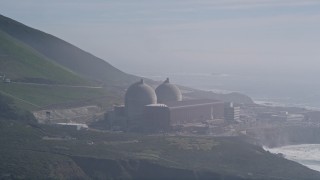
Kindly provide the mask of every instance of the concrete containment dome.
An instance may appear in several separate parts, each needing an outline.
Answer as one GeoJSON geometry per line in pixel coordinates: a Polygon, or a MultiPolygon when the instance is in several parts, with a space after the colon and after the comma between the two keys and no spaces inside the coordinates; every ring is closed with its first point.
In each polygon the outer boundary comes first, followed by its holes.
{"type": "Polygon", "coordinates": [[[180,101],[182,100],[182,96],[181,92],[177,86],[169,82],[169,78],[167,78],[162,84],[157,87],[155,91],[158,99],[158,103],[162,103],[174,101],[180,101]]]}
{"type": "Polygon", "coordinates": [[[157,102],[157,97],[153,88],[148,85],[144,83],[143,79],[140,81],[131,85],[127,90],[127,91],[125,95],[125,107],[126,115],[129,117],[135,117],[141,115],[142,115],[143,111],[145,105],[152,104],[156,104],[157,102]]]}

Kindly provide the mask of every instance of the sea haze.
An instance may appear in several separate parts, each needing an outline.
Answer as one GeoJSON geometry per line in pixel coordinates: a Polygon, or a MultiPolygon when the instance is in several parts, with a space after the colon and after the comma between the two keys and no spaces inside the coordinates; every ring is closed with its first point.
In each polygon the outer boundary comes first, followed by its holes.
{"type": "Polygon", "coordinates": [[[214,72],[210,73],[151,73],[139,74],[142,76],[156,80],[163,81],[166,77],[170,77],[171,82],[189,87],[213,91],[219,93],[238,92],[243,93],[251,97],[258,103],[272,103],[285,106],[294,106],[311,108],[320,109],[320,85],[312,81],[315,77],[304,75],[305,76],[290,74],[292,75],[284,74],[280,74],[276,75],[271,73],[267,74],[254,74],[244,73],[240,74],[232,73],[219,73],[214,72]]]}

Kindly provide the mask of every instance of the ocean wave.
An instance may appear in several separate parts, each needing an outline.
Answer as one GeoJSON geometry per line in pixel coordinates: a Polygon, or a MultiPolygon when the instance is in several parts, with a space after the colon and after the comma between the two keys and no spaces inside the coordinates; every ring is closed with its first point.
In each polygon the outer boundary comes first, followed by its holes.
{"type": "Polygon", "coordinates": [[[268,148],[264,147],[264,149],[272,153],[277,154],[282,154],[287,159],[292,160],[301,164],[309,168],[320,172],[320,144],[302,144],[298,145],[293,145],[285,146],[274,148],[268,148]]]}

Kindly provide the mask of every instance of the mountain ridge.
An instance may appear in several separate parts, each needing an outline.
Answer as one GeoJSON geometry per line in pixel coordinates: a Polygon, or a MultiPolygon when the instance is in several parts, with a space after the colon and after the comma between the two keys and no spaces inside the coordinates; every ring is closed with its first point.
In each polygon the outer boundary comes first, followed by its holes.
{"type": "Polygon", "coordinates": [[[26,44],[45,56],[49,59],[67,68],[83,77],[92,81],[97,81],[102,84],[106,86],[110,85],[121,86],[126,86],[131,83],[137,80],[139,78],[133,75],[127,74],[116,68],[109,63],[69,43],[63,40],[52,35],[30,27],[7,17],[0,15],[0,29],[8,34],[13,37],[26,44]]]}
{"type": "Polygon", "coordinates": [[[0,31],[0,41],[1,39],[0,48],[0,56],[1,54],[0,63],[1,67],[0,68],[1,73],[16,81],[24,81],[27,79],[36,79],[44,81],[51,84],[57,83],[59,84],[63,83],[78,84],[89,84],[84,79],[80,77],[76,74],[68,69],[50,60],[32,48],[25,44],[20,42],[1,30],[0,31]]]}

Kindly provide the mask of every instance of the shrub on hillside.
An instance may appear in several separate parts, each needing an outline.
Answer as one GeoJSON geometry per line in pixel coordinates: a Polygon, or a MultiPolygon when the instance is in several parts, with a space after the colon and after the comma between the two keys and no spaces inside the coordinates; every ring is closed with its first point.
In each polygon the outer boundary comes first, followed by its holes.
{"type": "Polygon", "coordinates": [[[15,106],[13,101],[11,98],[4,96],[0,94],[0,118],[11,119],[15,120],[19,120],[29,122],[35,122],[35,118],[31,112],[20,109],[15,106]]]}

